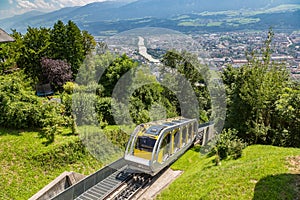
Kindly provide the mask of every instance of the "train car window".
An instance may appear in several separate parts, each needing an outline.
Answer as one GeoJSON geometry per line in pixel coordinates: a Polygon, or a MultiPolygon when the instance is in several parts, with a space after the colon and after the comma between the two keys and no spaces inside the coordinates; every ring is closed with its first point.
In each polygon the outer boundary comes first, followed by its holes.
{"type": "Polygon", "coordinates": [[[155,139],[148,137],[143,136],[139,136],[137,139],[136,148],[137,149],[149,152],[152,152],[153,150],[154,144],[155,146],[156,139],[155,139]]]}
{"type": "Polygon", "coordinates": [[[168,133],[163,140],[160,148],[160,152],[161,150],[163,154],[161,155],[163,155],[162,159],[164,159],[161,161],[165,161],[168,158],[170,154],[171,140],[171,135],[172,134],[168,133]]]}
{"type": "Polygon", "coordinates": [[[194,132],[197,133],[198,131],[197,123],[195,121],[194,123],[194,132]]]}
{"type": "Polygon", "coordinates": [[[174,152],[178,151],[180,148],[180,133],[178,128],[174,134],[174,152]]]}
{"type": "Polygon", "coordinates": [[[189,125],[188,130],[188,137],[189,143],[192,139],[193,135],[193,126],[191,125],[189,125]]]}
{"type": "Polygon", "coordinates": [[[186,143],[187,139],[187,128],[185,127],[183,127],[182,134],[182,145],[183,147],[186,143]]]}

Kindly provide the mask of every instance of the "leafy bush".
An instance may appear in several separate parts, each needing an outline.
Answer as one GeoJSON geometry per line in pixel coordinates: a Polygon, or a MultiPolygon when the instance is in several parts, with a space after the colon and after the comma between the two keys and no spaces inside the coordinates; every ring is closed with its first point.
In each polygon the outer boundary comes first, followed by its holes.
{"type": "Polygon", "coordinates": [[[53,87],[57,89],[62,89],[63,85],[67,82],[72,80],[72,72],[71,67],[67,62],[60,60],[55,60],[46,58],[42,58],[41,62],[42,70],[43,77],[50,82],[53,87]]]}
{"type": "Polygon", "coordinates": [[[0,83],[1,81],[0,90],[0,108],[2,112],[0,114],[0,125],[4,127],[21,128],[30,128],[35,127],[39,125],[40,113],[40,108],[42,104],[38,97],[34,93],[31,86],[31,80],[25,78],[24,72],[20,71],[15,73],[3,76],[0,76],[0,83]]]}
{"type": "Polygon", "coordinates": [[[64,126],[72,127],[72,123],[70,121],[70,117],[65,115],[65,107],[64,105],[54,101],[50,101],[45,98],[41,98],[36,96],[31,86],[32,82],[28,79],[26,79],[24,73],[21,71],[15,73],[3,76],[0,76],[0,80],[2,84],[0,86],[0,108],[2,112],[0,114],[0,124],[2,127],[17,128],[15,129],[24,128],[41,128],[40,136],[46,138],[48,142],[53,142],[55,134],[59,134],[61,132],[61,128],[64,126]]]}
{"type": "Polygon", "coordinates": [[[68,94],[72,94],[75,88],[75,83],[69,81],[67,82],[63,85],[63,87],[64,91],[68,94]]]}
{"type": "Polygon", "coordinates": [[[18,101],[16,102],[10,102],[8,106],[7,104],[5,109],[7,113],[3,114],[2,115],[3,119],[3,123],[5,127],[20,128],[36,127],[39,126],[40,114],[39,105],[32,104],[27,102],[18,101]]]}
{"type": "Polygon", "coordinates": [[[212,153],[216,155],[216,159],[217,165],[219,161],[222,160],[229,158],[237,159],[241,157],[242,155],[242,151],[246,146],[246,145],[241,139],[237,137],[237,131],[234,129],[229,129],[226,131],[224,131],[218,136],[216,145],[214,149],[213,148],[211,153],[212,153]]]}
{"type": "Polygon", "coordinates": [[[41,108],[41,116],[40,121],[42,129],[39,133],[41,137],[46,138],[49,143],[53,142],[55,134],[58,134],[62,132],[61,128],[65,125],[66,126],[68,125],[67,120],[63,117],[62,113],[64,109],[63,105],[56,102],[47,102],[46,104],[45,102],[41,108]]]}
{"type": "Polygon", "coordinates": [[[110,141],[114,144],[119,146],[124,149],[125,149],[129,139],[130,135],[129,135],[121,129],[119,128],[115,129],[104,129],[104,133],[110,141]]]}
{"type": "Polygon", "coordinates": [[[115,123],[114,118],[112,114],[112,107],[111,109],[112,98],[108,97],[99,97],[98,96],[97,101],[95,108],[98,116],[99,123],[106,123],[112,125],[116,124],[115,123]]]}
{"type": "Polygon", "coordinates": [[[72,96],[72,111],[76,117],[76,124],[80,126],[81,125],[94,125],[98,123],[96,114],[95,109],[95,105],[97,100],[97,96],[95,94],[91,93],[81,92],[77,92],[79,93],[74,93],[72,96]]]}
{"type": "Polygon", "coordinates": [[[77,140],[69,142],[57,147],[58,148],[53,148],[44,152],[38,152],[37,154],[33,154],[29,159],[34,161],[38,161],[35,163],[39,163],[42,166],[56,167],[64,165],[66,165],[74,163],[79,159],[83,157],[87,154],[87,152],[84,146],[81,141],[78,138],[77,140]]]}
{"type": "Polygon", "coordinates": [[[264,47],[260,50],[260,54],[253,52],[247,55],[249,63],[239,68],[227,67],[223,72],[223,80],[227,87],[227,114],[225,126],[229,128],[233,128],[239,131],[239,137],[244,139],[248,144],[264,144],[293,147],[299,147],[300,143],[300,132],[299,113],[300,97],[299,86],[291,81],[290,77],[290,73],[286,68],[286,63],[271,61],[271,44],[274,32],[270,30],[264,47]]]}

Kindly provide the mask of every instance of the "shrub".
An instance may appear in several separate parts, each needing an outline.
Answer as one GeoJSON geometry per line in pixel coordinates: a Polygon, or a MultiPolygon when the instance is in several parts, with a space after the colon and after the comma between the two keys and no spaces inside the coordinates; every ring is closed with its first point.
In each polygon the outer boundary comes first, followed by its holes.
{"type": "Polygon", "coordinates": [[[118,129],[104,129],[104,133],[111,142],[116,145],[120,146],[120,147],[125,149],[129,139],[130,135],[129,135],[124,131],[120,128],[116,128],[118,129]]]}
{"type": "Polygon", "coordinates": [[[75,116],[76,114],[76,124],[80,126],[83,125],[94,125],[98,123],[97,120],[97,118],[95,110],[95,106],[97,98],[95,94],[91,93],[81,92],[77,92],[79,93],[74,93],[72,96],[72,114],[73,112],[75,116]]]}
{"type": "Polygon", "coordinates": [[[35,161],[33,164],[38,164],[44,167],[59,167],[70,164],[75,163],[79,159],[87,155],[88,152],[86,150],[81,140],[77,139],[69,142],[56,147],[55,148],[51,147],[50,150],[46,150],[42,152],[41,151],[37,151],[37,153],[30,156],[28,160],[35,161]]]}
{"type": "Polygon", "coordinates": [[[63,105],[56,102],[47,102],[46,104],[45,102],[41,108],[41,116],[40,121],[42,129],[39,133],[40,137],[45,138],[46,138],[48,143],[54,142],[54,138],[55,134],[58,134],[62,132],[62,126],[67,126],[68,124],[66,118],[64,118],[62,114],[64,110],[64,109],[63,105]]]}
{"type": "Polygon", "coordinates": [[[246,145],[241,139],[237,137],[237,131],[234,129],[229,129],[226,131],[224,131],[218,136],[216,145],[214,149],[212,149],[212,153],[216,155],[216,164],[218,164],[218,161],[223,160],[229,158],[237,159],[241,157],[242,155],[242,151],[245,147],[246,145]]]}
{"type": "Polygon", "coordinates": [[[50,101],[45,98],[41,98],[36,96],[34,91],[31,86],[33,82],[29,79],[26,79],[24,73],[21,71],[4,76],[0,76],[0,82],[2,83],[0,86],[0,110],[2,111],[0,114],[0,126],[4,127],[20,129],[18,128],[41,128],[40,136],[46,138],[48,142],[53,142],[55,134],[59,134],[63,126],[67,127],[71,127],[74,132],[76,132],[75,127],[70,118],[70,114],[66,115],[72,109],[68,107],[67,112],[64,105],[54,101],[50,101]]]}
{"type": "Polygon", "coordinates": [[[97,101],[95,108],[97,113],[99,123],[101,124],[105,124],[114,125],[115,123],[114,118],[112,114],[112,108],[111,104],[112,102],[112,98],[108,97],[99,97],[98,96],[97,101]]]}
{"type": "Polygon", "coordinates": [[[72,94],[75,88],[75,84],[72,82],[68,82],[70,81],[66,82],[63,86],[64,91],[68,94],[72,94]]]}
{"type": "Polygon", "coordinates": [[[67,63],[65,61],[59,60],[55,60],[46,58],[42,58],[41,63],[43,75],[44,78],[50,82],[52,86],[56,89],[62,89],[63,85],[67,82],[72,80],[72,75],[71,66],[67,63]]]}
{"type": "Polygon", "coordinates": [[[31,80],[25,78],[24,72],[20,71],[15,73],[7,75],[0,76],[0,83],[1,81],[0,90],[0,111],[1,109],[0,118],[0,125],[4,127],[17,128],[29,128],[38,127],[41,114],[40,112],[40,108],[42,104],[40,100],[34,93],[31,86],[32,82],[31,80]]]}

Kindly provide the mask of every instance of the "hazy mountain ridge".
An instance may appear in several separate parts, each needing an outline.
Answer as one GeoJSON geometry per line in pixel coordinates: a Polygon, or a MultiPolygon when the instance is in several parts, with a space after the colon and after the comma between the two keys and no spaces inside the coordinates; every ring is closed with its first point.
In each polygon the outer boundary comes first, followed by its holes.
{"type": "MultiPolygon", "coordinates": [[[[6,19],[0,20],[0,23],[3,29],[8,30],[12,28],[24,33],[28,26],[38,27],[43,26],[48,27],[52,26],[59,19],[65,21],[72,20],[81,27],[96,35],[106,31],[111,32],[119,32],[127,29],[148,26],[157,26],[179,30],[185,29],[196,30],[200,25],[203,30],[206,27],[209,30],[218,28],[225,29],[231,29],[231,24],[219,18],[221,16],[232,21],[232,13],[249,21],[248,25],[253,28],[255,24],[261,26],[272,25],[272,18],[276,26],[279,25],[275,23],[277,18],[276,15],[280,15],[282,23],[278,24],[285,26],[284,22],[290,22],[283,18],[292,16],[299,19],[300,0],[256,0],[252,1],[244,0],[213,0],[209,1],[205,0],[141,0],[130,3],[116,1],[98,2],[93,3],[80,7],[71,7],[45,14],[37,13],[31,16],[27,13],[18,17],[14,17],[6,19]],[[206,26],[204,19],[213,22],[218,22],[216,27],[206,26]],[[187,15],[188,19],[180,19],[180,15],[187,15]],[[252,21],[252,18],[256,18],[260,20],[252,21]],[[289,6],[281,5],[283,4],[290,4],[289,6]],[[210,13],[207,17],[205,13],[210,13]]],[[[295,24],[287,27],[294,28],[300,28],[296,20],[295,24]]],[[[238,24],[233,24],[232,29],[235,29],[238,24]]],[[[245,28],[245,24],[241,24],[240,28],[245,28]]]]}

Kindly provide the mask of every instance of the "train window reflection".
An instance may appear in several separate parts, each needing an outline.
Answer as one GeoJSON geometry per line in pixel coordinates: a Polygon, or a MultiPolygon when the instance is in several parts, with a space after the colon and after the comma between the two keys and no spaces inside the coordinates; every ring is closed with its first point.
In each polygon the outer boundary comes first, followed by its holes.
{"type": "Polygon", "coordinates": [[[139,136],[137,139],[136,148],[137,149],[149,152],[152,152],[153,150],[154,144],[155,146],[156,139],[151,138],[143,136],[139,136]]]}
{"type": "Polygon", "coordinates": [[[175,152],[180,149],[180,134],[179,130],[176,130],[175,134],[174,135],[174,152],[175,152]]]}
{"type": "Polygon", "coordinates": [[[169,156],[170,155],[171,135],[172,134],[168,133],[163,140],[161,145],[161,149],[160,147],[163,156],[162,157],[162,161],[165,161],[169,156]]]}
{"type": "Polygon", "coordinates": [[[182,145],[184,146],[186,144],[187,138],[187,129],[185,126],[182,131],[182,145]]]}
{"type": "Polygon", "coordinates": [[[193,137],[193,127],[191,124],[188,128],[188,139],[190,142],[193,137]]]}

